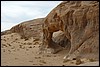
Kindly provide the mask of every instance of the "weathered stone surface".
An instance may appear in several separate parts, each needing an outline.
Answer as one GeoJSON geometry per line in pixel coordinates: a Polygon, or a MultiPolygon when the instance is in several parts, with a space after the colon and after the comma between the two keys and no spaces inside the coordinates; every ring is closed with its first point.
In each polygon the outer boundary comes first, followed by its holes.
{"type": "Polygon", "coordinates": [[[57,48],[59,44],[53,41],[52,38],[53,33],[58,31],[60,30],[64,32],[64,37],[65,35],[68,40],[69,40],[71,44],[69,44],[71,47],[69,52],[65,57],[65,59],[70,56],[74,56],[72,55],[78,56],[90,58],[97,58],[98,60],[99,54],[99,2],[95,1],[64,1],[51,11],[46,17],[44,21],[43,28],[43,44],[41,44],[46,46],[42,48],[48,47],[54,49],[54,50],[57,49],[57,48]]]}

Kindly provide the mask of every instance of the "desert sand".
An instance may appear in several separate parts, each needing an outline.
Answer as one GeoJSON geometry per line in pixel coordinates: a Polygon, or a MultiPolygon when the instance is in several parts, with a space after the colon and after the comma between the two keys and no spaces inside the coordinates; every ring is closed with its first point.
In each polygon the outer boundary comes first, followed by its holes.
{"type": "Polygon", "coordinates": [[[75,65],[82,66],[99,66],[99,61],[89,61],[89,60],[84,58],[80,60],[83,62],[79,64],[76,64],[76,60],[72,60],[64,62],[63,63],[63,58],[67,53],[67,51],[65,50],[63,50],[59,52],[56,54],[46,54],[48,53],[43,54],[39,54],[39,46],[41,43],[41,42],[33,38],[29,38],[31,39],[25,41],[25,39],[21,39],[20,35],[16,33],[14,33],[10,34],[1,36],[1,66],[77,66],[75,65]]]}

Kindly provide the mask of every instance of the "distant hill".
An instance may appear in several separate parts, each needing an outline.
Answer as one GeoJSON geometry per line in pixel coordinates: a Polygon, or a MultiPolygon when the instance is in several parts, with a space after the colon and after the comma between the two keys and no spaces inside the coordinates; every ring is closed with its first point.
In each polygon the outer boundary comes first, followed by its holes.
{"type": "Polygon", "coordinates": [[[42,25],[44,18],[39,18],[37,19],[31,20],[23,22],[13,27],[9,30],[8,30],[1,32],[1,36],[4,35],[10,34],[13,33],[19,33],[22,37],[23,38],[27,39],[31,37],[37,38],[41,38],[38,36],[41,36],[42,32],[42,25]]]}

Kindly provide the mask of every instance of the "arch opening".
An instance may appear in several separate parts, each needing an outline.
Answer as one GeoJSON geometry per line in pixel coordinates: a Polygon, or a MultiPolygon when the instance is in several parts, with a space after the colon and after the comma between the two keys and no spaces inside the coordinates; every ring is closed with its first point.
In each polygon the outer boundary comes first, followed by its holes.
{"type": "Polygon", "coordinates": [[[53,32],[52,39],[55,43],[59,45],[63,48],[67,50],[68,50],[68,53],[71,48],[71,43],[69,39],[68,40],[63,31],[59,30],[60,31],[53,32]]]}

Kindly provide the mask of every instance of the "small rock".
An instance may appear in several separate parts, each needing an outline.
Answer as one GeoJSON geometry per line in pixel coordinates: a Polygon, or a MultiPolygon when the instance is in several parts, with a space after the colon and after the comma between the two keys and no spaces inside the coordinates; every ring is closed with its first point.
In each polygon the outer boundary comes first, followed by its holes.
{"type": "Polygon", "coordinates": [[[12,52],[10,50],[7,51],[12,52]]]}
{"type": "Polygon", "coordinates": [[[62,62],[65,63],[71,60],[69,59],[65,60],[62,62]]]}
{"type": "Polygon", "coordinates": [[[66,65],[61,65],[64,66],[66,65]]]}
{"type": "Polygon", "coordinates": [[[70,62],[73,64],[75,62],[70,62]]]}
{"type": "Polygon", "coordinates": [[[25,45],[26,45],[26,43],[22,43],[25,45]]]}
{"type": "Polygon", "coordinates": [[[31,62],[33,62],[33,60],[28,61],[31,62]]]}
{"type": "Polygon", "coordinates": [[[35,57],[35,59],[40,59],[42,57],[35,57]]]}
{"type": "Polygon", "coordinates": [[[17,49],[13,50],[15,53],[16,50],[17,49]]]}
{"type": "Polygon", "coordinates": [[[32,46],[29,46],[29,48],[32,48],[32,46]]]}
{"type": "Polygon", "coordinates": [[[9,38],[6,39],[9,40],[9,38]]]}
{"type": "Polygon", "coordinates": [[[23,44],[22,42],[21,44],[23,44]]]}
{"type": "Polygon", "coordinates": [[[10,36],[13,37],[13,35],[10,36]]]}
{"type": "Polygon", "coordinates": [[[25,49],[25,46],[23,46],[22,49],[25,49]]]}
{"type": "Polygon", "coordinates": [[[2,48],[3,48],[8,46],[6,44],[2,44],[2,48]]]}
{"type": "Polygon", "coordinates": [[[11,49],[14,49],[16,47],[11,47],[11,49]]]}
{"type": "Polygon", "coordinates": [[[76,65],[78,65],[82,63],[81,59],[77,58],[76,61],[76,65]]]}
{"type": "Polygon", "coordinates": [[[34,45],[33,48],[35,47],[34,45]]]}
{"type": "Polygon", "coordinates": [[[8,43],[7,43],[10,47],[12,45],[8,43]]]}
{"type": "Polygon", "coordinates": [[[40,62],[45,64],[47,63],[43,60],[40,60],[40,62]]]}
{"type": "Polygon", "coordinates": [[[19,49],[16,50],[19,51],[19,49]]]}
{"type": "Polygon", "coordinates": [[[5,52],[5,50],[2,51],[5,52]]]}
{"type": "Polygon", "coordinates": [[[92,58],[88,60],[91,62],[93,62],[96,61],[92,58]]]}
{"type": "Polygon", "coordinates": [[[32,43],[27,43],[28,45],[32,45],[32,43]]]}
{"type": "Polygon", "coordinates": [[[32,40],[34,41],[38,41],[40,39],[34,39],[36,40],[32,40]]]}
{"type": "Polygon", "coordinates": [[[32,65],[36,65],[38,64],[34,64],[32,65]]]}
{"type": "Polygon", "coordinates": [[[16,61],[18,58],[15,58],[16,61]]]}
{"type": "Polygon", "coordinates": [[[26,49],[27,52],[29,49],[26,49]]]}
{"type": "Polygon", "coordinates": [[[22,48],[22,45],[19,45],[19,48],[22,48]]]}
{"type": "Polygon", "coordinates": [[[56,57],[56,55],[53,56],[56,57]]]}
{"type": "Polygon", "coordinates": [[[19,43],[21,42],[16,42],[19,43]]]}
{"type": "Polygon", "coordinates": [[[44,64],[40,64],[38,65],[42,65],[44,64]]]}
{"type": "Polygon", "coordinates": [[[51,57],[51,55],[46,55],[47,57],[51,57]]]}
{"type": "Polygon", "coordinates": [[[5,38],[4,41],[6,41],[5,38]]]}
{"type": "Polygon", "coordinates": [[[19,40],[17,38],[14,40],[19,40]]]}

